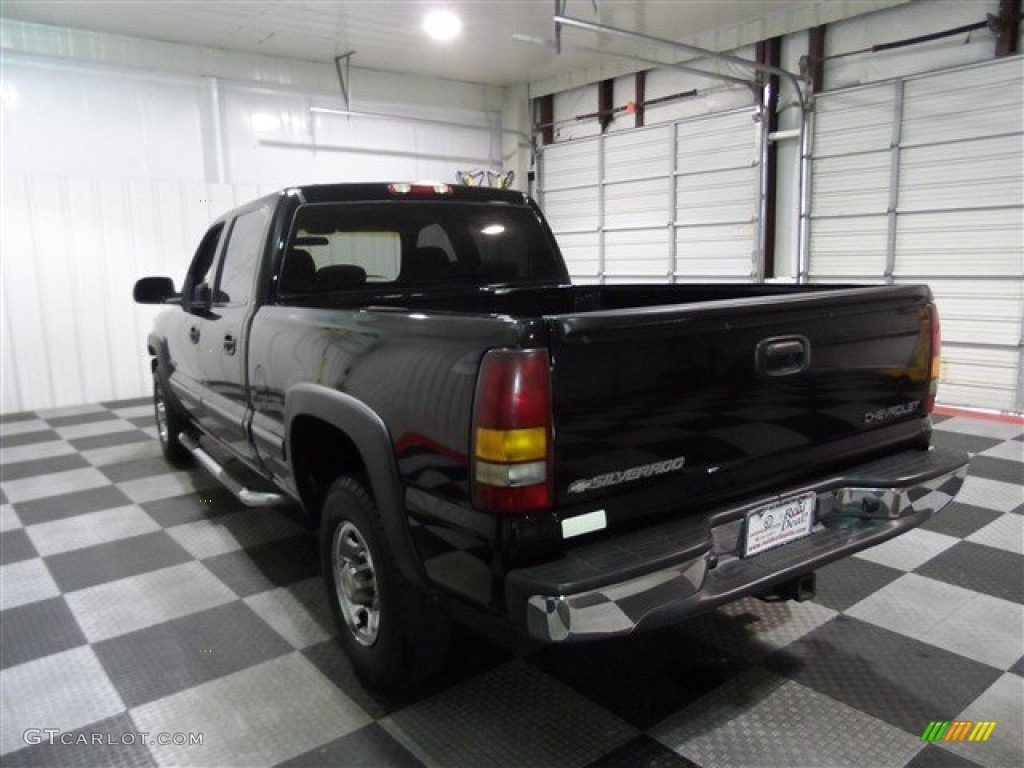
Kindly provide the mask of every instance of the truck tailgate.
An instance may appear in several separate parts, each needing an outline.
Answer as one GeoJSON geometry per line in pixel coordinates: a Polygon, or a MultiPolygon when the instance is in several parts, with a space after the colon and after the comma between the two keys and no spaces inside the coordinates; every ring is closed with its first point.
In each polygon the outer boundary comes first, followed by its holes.
{"type": "Polygon", "coordinates": [[[604,507],[610,526],[651,514],[691,512],[706,504],[764,490],[853,463],[897,446],[926,445],[929,427],[926,415],[932,352],[930,294],[926,286],[883,286],[550,316],[555,436],[556,501],[561,508],[604,507]]]}

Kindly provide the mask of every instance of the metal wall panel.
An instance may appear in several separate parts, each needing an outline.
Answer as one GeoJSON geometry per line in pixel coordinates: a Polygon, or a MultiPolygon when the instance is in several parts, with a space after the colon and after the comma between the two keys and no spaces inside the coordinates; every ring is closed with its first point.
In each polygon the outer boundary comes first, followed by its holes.
{"type": "Polygon", "coordinates": [[[541,156],[541,202],[566,257],[571,277],[602,282],[669,282],[689,280],[750,279],[755,274],[760,196],[759,127],[752,107],[591,138],[545,146],[541,156]],[[595,249],[589,257],[585,252],[587,246],[595,249]]]}
{"type": "Polygon", "coordinates": [[[942,315],[945,360],[939,398],[946,403],[1018,411],[1024,410],[1022,331],[1024,317],[1024,60],[1012,58],[817,96],[812,174],[811,275],[817,279],[878,277],[897,282],[924,282],[931,285],[942,315]]]}

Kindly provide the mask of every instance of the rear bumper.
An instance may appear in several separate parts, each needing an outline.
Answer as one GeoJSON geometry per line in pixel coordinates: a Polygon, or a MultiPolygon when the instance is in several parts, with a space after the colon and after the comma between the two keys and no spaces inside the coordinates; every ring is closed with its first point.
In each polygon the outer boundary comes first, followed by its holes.
{"type": "Polygon", "coordinates": [[[507,605],[514,622],[530,636],[548,642],[589,640],[630,633],[635,630],[670,623],[751,594],[766,592],[777,584],[894,537],[920,525],[951,502],[960,489],[967,472],[968,457],[965,453],[933,449],[929,451],[910,450],[847,470],[840,475],[717,511],[697,520],[690,518],[576,547],[558,561],[508,572],[505,584],[507,605]],[[740,556],[747,512],[813,491],[817,495],[816,518],[811,535],[746,559],[740,556]]]}

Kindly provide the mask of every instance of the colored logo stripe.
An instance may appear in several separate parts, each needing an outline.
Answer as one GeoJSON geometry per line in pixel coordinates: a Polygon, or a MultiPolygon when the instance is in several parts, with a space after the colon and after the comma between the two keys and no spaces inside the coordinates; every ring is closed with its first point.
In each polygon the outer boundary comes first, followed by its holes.
{"type": "Polygon", "coordinates": [[[970,741],[983,742],[989,739],[997,723],[996,721],[931,721],[921,736],[921,741],[929,742],[944,741],[970,741]]]}

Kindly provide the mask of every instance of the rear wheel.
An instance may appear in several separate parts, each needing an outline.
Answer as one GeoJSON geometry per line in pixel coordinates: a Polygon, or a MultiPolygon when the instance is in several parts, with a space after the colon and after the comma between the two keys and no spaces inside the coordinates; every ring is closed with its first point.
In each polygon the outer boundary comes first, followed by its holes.
{"type": "Polygon", "coordinates": [[[178,467],[187,466],[191,461],[191,453],[179,442],[178,435],[188,428],[188,421],[172,404],[167,401],[162,382],[158,373],[154,371],[153,375],[154,389],[154,405],[158,437],[164,457],[171,463],[178,467]]]}
{"type": "Polygon", "coordinates": [[[370,686],[385,690],[393,690],[422,682],[437,672],[444,660],[449,633],[449,618],[433,604],[428,596],[409,584],[396,567],[393,554],[381,525],[373,498],[356,478],[344,475],[333,483],[324,502],[321,524],[321,559],[328,595],[337,627],[339,640],[360,679],[370,686]]]}

